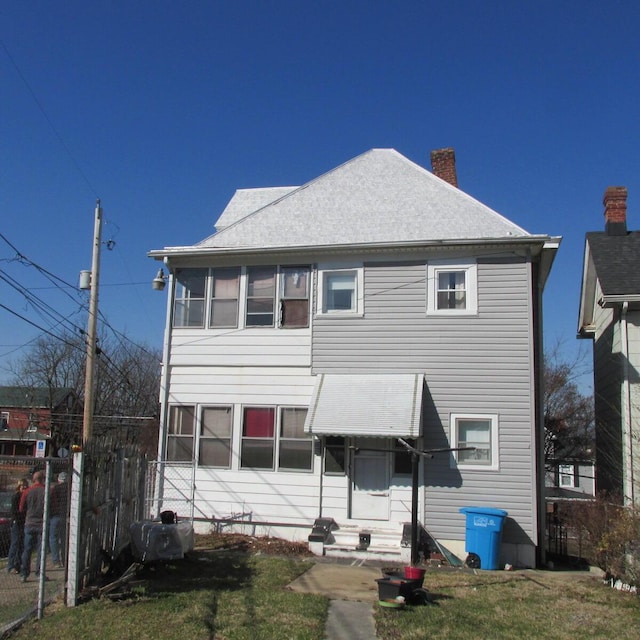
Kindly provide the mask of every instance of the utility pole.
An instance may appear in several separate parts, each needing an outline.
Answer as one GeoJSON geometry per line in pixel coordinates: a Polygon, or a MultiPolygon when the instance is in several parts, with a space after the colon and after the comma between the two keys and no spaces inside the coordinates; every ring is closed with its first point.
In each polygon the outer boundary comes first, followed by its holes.
{"type": "Polygon", "coordinates": [[[90,280],[90,298],[87,337],[86,367],[85,376],[84,408],[83,427],[83,444],[87,443],[92,435],[93,423],[94,395],[94,374],[96,353],[99,277],[102,222],[102,210],[99,198],[96,203],[91,273],[90,280]]]}

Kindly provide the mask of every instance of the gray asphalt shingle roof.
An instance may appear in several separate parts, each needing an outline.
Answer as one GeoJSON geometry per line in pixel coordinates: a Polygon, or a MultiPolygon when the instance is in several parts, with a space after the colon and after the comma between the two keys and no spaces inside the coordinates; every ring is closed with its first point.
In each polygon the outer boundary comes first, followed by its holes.
{"type": "Polygon", "coordinates": [[[589,232],[586,236],[591,256],[603,295],[627,295],[640,294],[640,232],[631,232],[626,235],[609,235],[604,232],[589,232]]]}
{"type": "Polygon", "coordinates": [[[227,227],[253,212],[269,204],[286,195],[299,187],[292,186],[290,187],[278,187],[243,189],[238,189],[218,219],[215,225],[217,232],[227,227]]]}
{"type": "Polygon", "coordinates": [[[236,192],[237,201],[232,208],[233,199],[221,217],[223,229],[195,245],[200,248],[261,248],[407,242],[429,240],[461,240],[527,237],[529,233],[462,191],[447,183],[392,149],[372,149],[300,187],[286,193],[276,189],[271,193],[278,198],[242,217],[251,207],[251,198],[261,206],[270,195],[266,189],[255,194],[236,192]]]}
{"type": "Polygon", "coordinates": [[[69,394],[73,394],[73,390],[69,388],[61,388],[51,389],[44,387],[8,386],[0,386],[0,407],[29,408],[55,408],[66,399],[69,394]]]}

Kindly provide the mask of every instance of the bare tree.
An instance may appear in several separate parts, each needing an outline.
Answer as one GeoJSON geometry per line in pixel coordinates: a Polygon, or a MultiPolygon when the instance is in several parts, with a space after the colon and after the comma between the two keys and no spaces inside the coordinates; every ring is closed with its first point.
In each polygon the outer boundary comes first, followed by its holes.
{"type": "MultiPolygon", "coordinates": [[[[159,393],[161,358],[161,351],[145,345],[136,345],[124,336],[103,333],[98,341],[95,375],[96,386],[94,411],[96,415],[122,419],[144,417],[159,418],[159,393]]],[[[11,363],[12,385],[30,388],[46,388],[51,391],[63,388],[72,390],[82,403],[85,382],[86,343],[84,337],[67,333],[59,337],[43,336],[38,339],[22,358],[11,363]]],[[[52,438],[60,443],[73,439],[72,434],[52,433],[52,438]]]]}
{"type": "Polygon", "coordinates": [[[544,355],[544,415],[545,437],[545,462],[547,470],[551,470],[561,464],[592,456],[594,449],[594,416],[593,397],[582,394],[576,381],[585,373],[584,356],[580,355],[572,361],[563,360],[558,345],[544,355]]]}

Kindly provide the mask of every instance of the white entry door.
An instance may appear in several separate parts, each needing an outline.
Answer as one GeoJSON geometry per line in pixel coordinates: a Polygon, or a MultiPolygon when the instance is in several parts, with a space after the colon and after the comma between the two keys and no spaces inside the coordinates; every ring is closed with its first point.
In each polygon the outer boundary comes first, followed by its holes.
{"type": "Polygon", "coordinates": [[[379,520],[389,521],[389,474],[388,453],[383,451],[361,451],[354,451],[353,466],[353,475],[351,513],[352,519],[379,520]]]}

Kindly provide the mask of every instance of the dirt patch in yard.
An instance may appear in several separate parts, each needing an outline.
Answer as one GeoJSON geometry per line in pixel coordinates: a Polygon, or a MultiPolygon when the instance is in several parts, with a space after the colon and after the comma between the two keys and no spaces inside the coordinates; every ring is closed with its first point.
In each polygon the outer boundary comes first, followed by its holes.
{"type": "Polygon", "coordinates": [[[231,533],[211,533],[195,535],[195,550],[220,550],[237,551],[255,554],[262,554],[289,557],[309,557],[313,556],[305,542],[293,542],[278,538],[266,536],[262,537],[231,533]]]}

